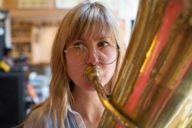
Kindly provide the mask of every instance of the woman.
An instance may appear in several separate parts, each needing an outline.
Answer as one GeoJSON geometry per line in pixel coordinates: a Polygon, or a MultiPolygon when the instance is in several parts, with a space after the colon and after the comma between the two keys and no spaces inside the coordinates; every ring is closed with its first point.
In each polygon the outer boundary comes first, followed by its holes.
{"type": "Polygon", "coordinates": [[[82,3],[71,9],[66,15],[62,21],[53,45],[52,50],[51,63],[52,75],[49,98],[41,104],[33,108],[31,113],[28,116],[23,124],[24,128],[92,128],[96,128],[98,125],[104,110],[104,109],[92,84],[85,78],[84,72],[88,66],[98,66],[102,71],[99,81],[103,86],[106,92],[110,93],[118,75],[119,69],[123,54],[122,42],[119,42],[117,26],[115,21],[111,15],[104,6],[96,2],[95,3],[85,2],[87,3],[82,3]]]}

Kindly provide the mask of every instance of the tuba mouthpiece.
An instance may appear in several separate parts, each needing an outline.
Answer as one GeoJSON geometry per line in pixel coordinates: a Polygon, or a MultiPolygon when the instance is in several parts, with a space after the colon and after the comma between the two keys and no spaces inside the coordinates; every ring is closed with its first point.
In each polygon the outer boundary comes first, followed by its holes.
{"type": "Polygon", "coordinates": [[[90,81],[88,82],[93,82],[95,80],[99,80],[101,76],[103,73],[102,69],[97,66],[88,66],[85,70],[85,76],[86,80],[90,81]]]}

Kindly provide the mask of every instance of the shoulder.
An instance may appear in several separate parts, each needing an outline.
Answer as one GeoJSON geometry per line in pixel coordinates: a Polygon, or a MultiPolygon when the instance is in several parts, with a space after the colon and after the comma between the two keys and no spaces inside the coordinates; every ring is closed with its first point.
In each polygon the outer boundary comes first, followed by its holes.
{"type": "Polygon", "coordinates": [[[67,118],[66,116],[65,120],[65,126],[68,128],[68,127],[71,128],[71,127],[74,128],[86,128],[85,124],[83,120],[83,119],[79,113],[73,110],[69,107],[68,108],[67,118]]]}

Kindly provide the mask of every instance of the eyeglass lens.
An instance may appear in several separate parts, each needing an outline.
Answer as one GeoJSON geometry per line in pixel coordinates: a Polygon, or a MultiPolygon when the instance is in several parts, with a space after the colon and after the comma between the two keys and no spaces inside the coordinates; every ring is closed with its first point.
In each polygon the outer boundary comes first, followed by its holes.
{"type": "MultiPolygon", "coordinates": [[[[86,59],[87,60],[89,56],[89,52],[93,52],[94,51],[89,51],[87,47],[83,46],[72,46],[67,49],[65,53],[66,53],[66,57],[67,57],[69,62],[72,63],[72,62],[78,64],[76,65],[80,65],[86,63],[86,59]]],[[[106,64],[110,64],[112,63],[117,59],[118,55],[118,49],[116,47],[109,45],[107,46],[106,46],[102,48],[97,49],[95,55],[96,53],[96,56],[99,61],[99,63],[106,64]]]]}

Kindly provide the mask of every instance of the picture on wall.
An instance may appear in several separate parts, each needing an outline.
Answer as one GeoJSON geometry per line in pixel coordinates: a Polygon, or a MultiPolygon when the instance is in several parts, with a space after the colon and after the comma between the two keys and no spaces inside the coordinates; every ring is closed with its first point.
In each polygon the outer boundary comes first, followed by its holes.
{"type": "Polygon", "coordinates": [[[18,8],[21,9],[36,9],[34,8],[40,9],[44,9],[53,8],[54,6],[54,0],[18,0],[18,8]]]}

